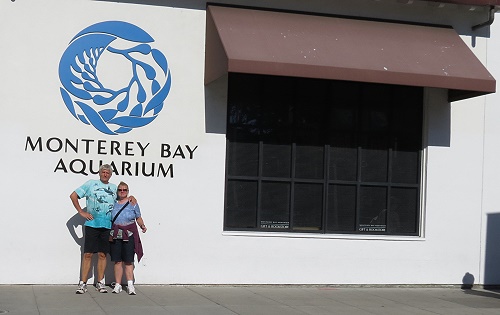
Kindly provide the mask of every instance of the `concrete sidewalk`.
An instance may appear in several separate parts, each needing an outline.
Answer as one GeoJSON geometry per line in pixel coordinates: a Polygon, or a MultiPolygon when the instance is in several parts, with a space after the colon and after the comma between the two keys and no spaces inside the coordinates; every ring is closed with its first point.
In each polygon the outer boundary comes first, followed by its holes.
{"type": "Polygon", "coordinates": [[[0,285],[0,314],[21,314],[25,315],[38,314],[56,315],[81,314],[115,314],[119,315],[138,314],[170,314],[231,315],[239,314],[278,315],[313,315],[336,314],[351,315],[386,314],[468,314],[500,314],[500,292],[480,289],[462,290],[456,287],[442,288],[413,287],[409,288],[393,287],[372,288],[362,287],[296,286],[166,286],[136,285],[137,296],[128,296],[125,291],[119,294],[99,294],[93,287],[89,287],[89,292],[82,295],[75,294],[76,286],[58,285],[0,285]]]}

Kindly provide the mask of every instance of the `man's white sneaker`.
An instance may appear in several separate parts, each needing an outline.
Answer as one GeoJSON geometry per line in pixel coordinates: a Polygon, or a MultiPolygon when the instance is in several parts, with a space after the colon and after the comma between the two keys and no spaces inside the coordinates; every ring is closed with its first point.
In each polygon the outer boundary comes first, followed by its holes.
{"type": "Polygon", "coordinates": [[[122,286],[119,284],[115,284],[114,288],[112,292],[113,293],[119,294],[118,293],[122,292],[122,286]]]}
{"type": "Polygon", "coordinates": [[[128,285],[127,287],[127,291],[129,295],[136,295],[136,293],[135,289],[133,285],[128,285]]]}
{"type": "Polygon", "coordinates": [[[96,290],[100,292],[101,293],[106,293],[108,292],[104,283],[100,282],[97,282],[96,286],[96,290]]]}
{"type": "Polygon", "coordinates": [[[85,294],[83,293],[87,292],[87,287],[86,283],[82,282],[81,280],[80,283],[78,285],[76,292],[76,294],[85,294]]]}

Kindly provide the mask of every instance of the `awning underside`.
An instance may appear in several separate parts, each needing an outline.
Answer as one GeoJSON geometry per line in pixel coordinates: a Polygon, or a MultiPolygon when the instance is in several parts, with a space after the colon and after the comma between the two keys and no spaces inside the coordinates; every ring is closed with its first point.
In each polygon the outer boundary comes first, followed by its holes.
{"type": "Polygon", "coordinates": [[[207,14],[207,35],[205,84],[229,72],[316,78],[441,88],[449,89],[449,100],[453,101],[495,92],[496,81],[453,29],[414,25],[330,17],[214,6],[209,6],[207,14]]]}

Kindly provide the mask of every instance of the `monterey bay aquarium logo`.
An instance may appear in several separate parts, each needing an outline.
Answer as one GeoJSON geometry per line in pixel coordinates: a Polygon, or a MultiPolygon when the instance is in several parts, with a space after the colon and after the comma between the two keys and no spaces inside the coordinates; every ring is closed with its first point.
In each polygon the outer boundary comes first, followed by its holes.
{"type": "Polygon", "coordinates": [[[140,28],[129,23],[118,21],[108,21],[92,25],[82,30],[71,40],[60,61],[59,68],[59,75],[62,86],[60,90],[64,102],[67,108],[76,119],[86,124],[91,125],[104,134],[117,135],[126,133],[135,128],[142,127],[152,122],[161,111],[171,86],[171,76],[166,57],[162,52],[151,46],[154,40],[149,34],[140,28]]]}

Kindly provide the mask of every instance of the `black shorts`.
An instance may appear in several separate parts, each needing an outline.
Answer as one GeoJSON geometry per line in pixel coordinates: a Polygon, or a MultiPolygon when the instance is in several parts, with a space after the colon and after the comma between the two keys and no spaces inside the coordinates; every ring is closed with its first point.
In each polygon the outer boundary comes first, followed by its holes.
{"type": "Polygon", "coordinates": [[[111,261],[118,262],[133,263],[134,261],[135,248],[134,239],[134,235],[130,235],[128,241],[124,241],[120,239],[116,239],[111,242],[110,251],[111,261]]]}
{"type": "Polygon", "coordinates": [[[84,249],[84,253],[94,253],[101,252],[106,254],[109,253],[109,241],[110,229],[102,228],[96,228],[85,226],[85,236],[84,249]]]}

